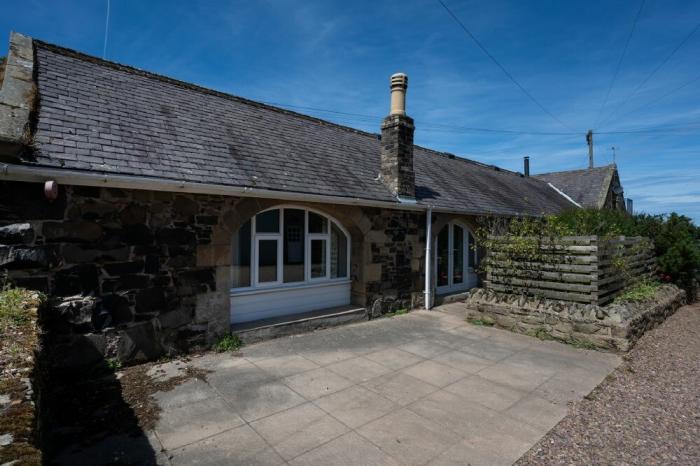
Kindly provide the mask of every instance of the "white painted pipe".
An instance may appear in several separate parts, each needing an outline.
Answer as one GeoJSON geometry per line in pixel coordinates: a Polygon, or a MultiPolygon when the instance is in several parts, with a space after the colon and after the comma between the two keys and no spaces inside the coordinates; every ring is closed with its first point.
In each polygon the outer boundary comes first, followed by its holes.
{"type": "Polygon", "coordinates": [[[431,270],[432,258],[432,208],[428,208],[426,212],[426,239],[425,262],[425,277],[424,306],[426,310],[430,310],[432,305],[432,274],[431,270]]]}

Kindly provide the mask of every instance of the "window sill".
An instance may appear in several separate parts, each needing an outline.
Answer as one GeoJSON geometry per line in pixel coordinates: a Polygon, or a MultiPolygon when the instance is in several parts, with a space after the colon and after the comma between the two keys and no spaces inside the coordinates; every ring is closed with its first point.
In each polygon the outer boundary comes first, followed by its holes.
{"type": "Polygon", "coordinates": [[[319,282],[312,282],[296,283],[253,288],[235,288],[230,290],[230,296],[240,296],[260,294],[276,292],[288,290],[311,289],[337,285],[344,284],[350,284],[352,280],[345,278],[319,282]]]}

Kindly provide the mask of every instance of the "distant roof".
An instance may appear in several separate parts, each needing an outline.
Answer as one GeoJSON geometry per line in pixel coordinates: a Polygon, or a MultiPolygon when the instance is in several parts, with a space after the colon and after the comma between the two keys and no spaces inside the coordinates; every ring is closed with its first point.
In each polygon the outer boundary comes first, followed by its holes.
{"type": "Polygon", "coordinates": [[[533,176],[536,178],[551,184],[563,192],[584,207],[589,207],[602,208],[605,202],[609,188],[615,172],[617,168],[615,164],[585,169],[545,173],[533,176]]]}
{"type": "MultiPolygon", "coordinates": [[[[24,162],[39,166],[113,174],[143,176],[212,184],[399,203],[379,179],[381,157],[379,136],[296,113],[124,66],[35,40],[37,85],[40,102],[34,137],[34,160],[24,162]]],[[[533,215],[557,212],[573,206],[567,199],[538,179],[446,154],[414,146],[417,205],[474,214],[533,215]]]]}

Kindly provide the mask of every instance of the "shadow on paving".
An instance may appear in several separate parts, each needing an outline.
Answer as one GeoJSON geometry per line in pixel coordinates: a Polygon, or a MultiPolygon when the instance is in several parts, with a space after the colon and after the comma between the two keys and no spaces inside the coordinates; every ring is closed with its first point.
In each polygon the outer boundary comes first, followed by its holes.
{"type": "Polygon", "coordinates": [[[43,396],[43,435],[46,464],[57,465],[148,465],[157,464],[157,452],[139,422],[134,411],[124,398],[121,381],[107,363],[97,355],[83,355],[88,360],[100,360],[96,366],[80,371],[71,371],[51,366],[43,396]]]}

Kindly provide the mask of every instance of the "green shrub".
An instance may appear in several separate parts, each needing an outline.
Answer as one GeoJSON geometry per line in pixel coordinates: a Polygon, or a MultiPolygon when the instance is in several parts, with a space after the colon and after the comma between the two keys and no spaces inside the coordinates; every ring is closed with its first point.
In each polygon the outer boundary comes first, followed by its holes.
{"type": "Polygon", "coordinates": [[[541,261],[538,245],[541,241],[560,236],[595,235],[605,238],[619,235],[647,237],[653,242],[660,280],[672,282],[688,291],[690,296],[694,295],[695,278],[700,268],[700,227],[694,225],[690,218],[674,213],[666,215],[655,215],[641,214],[633,216],[622,210],[574,209],[556,215],[539,218],[517,218],[512,220],[492,218],[482,218],[477,233],[478,241],[487,249],[493,249],[494,241],[488,239],[488,235],[501,235],[516,238],[505,252],[516,260],[524,260],[541,261]]]}
{"type": "Polygon", "coordinates": [[[234,352],[238,350],[243,346],[243,342],[241,340],[238,335],[232,334],[227,334],[218,341],[214,346],[215,351],[220,352],[234,352]]]}

